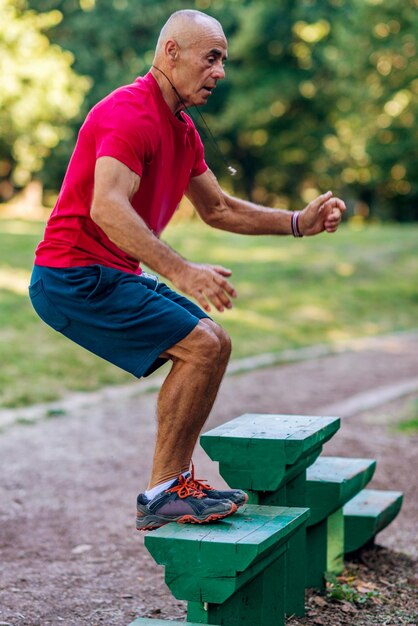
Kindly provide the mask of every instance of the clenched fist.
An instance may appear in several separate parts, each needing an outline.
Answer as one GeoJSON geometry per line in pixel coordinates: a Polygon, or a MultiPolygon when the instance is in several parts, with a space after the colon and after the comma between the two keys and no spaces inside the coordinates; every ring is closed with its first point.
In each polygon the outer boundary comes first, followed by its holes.
{"type": "Polygon", "coordinates": [[[339,198],[333,196],[332,192],[330,191],[317,197],[310,203],[305,208],[300,214],[299,219],[299,229],[302,235],[314,235],[324,231],[331,233],[336,231],[342,219],[342,214],[347,210],[344,201],[339,198]]]}

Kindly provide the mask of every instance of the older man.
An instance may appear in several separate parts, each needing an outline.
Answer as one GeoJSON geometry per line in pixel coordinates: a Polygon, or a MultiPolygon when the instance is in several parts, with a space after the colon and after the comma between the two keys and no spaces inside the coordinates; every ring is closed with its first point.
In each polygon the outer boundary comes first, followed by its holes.
{"type": "Polygon", "coordinates": [[[188,262],[158,238],[185,193],[204,221],[213,227],[244,234],[312,235],[336,230],[346,206],[330,192],[318,197],[299,213],[264,207],[226,195],[205,163],[202,143],[190,118],[183,112],[188,106],[205,104],[219,80],[225,77],[224,65],[227,55],[227,42],[220,23],[202,12],[187,10],[173,13],[161,31],[151,71],[131,84],[117,89],[93,108],[82,127],[57,202],[37,251],[30,290],[33,306],[44,321],[80,345],[138,377],[147,375],[169,359],[173,365],[161,388],[157,405],[158,429],[151,476],[147,490],[137,497],[137,529],[154,529],[170,521],[203,523],[229,516],[248,499],[241,490],[219,491],[194,478],[189,471],[193,449],[213,404],[230,355],[230,341],[225,331],[207,316],[212,304],[219,312],[229,308],[236,293],[228,278],[231,272],[224,267],[188,262]],[[158,277],[141,273],[140,261],[171,282],[180,291],[198,301],[200,307],[158,281],[158,277]]]}

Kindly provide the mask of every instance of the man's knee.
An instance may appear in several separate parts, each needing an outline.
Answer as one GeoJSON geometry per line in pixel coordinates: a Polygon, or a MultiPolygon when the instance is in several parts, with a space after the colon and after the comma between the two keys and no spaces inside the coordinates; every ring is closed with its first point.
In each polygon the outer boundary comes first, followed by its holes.
{"type": "Polygon", "coordinates": [[[201,321],[198,324],[189,336],[191,340],[190,348],[192,360],[197,360],[198,365],[204,366],[216,364],[218,363],[223,351],[223,344],[221,339],[213,328],[212,328],[201,321]]]}
{"type": "Polygon", "coordinates": [[[161,356],[176,361],[188,362],[201,369],[205,369],[209,367],[218,366],[226,363],[229,357],[231,346],[230,340],[226,332],[213,322],[205,318],[199,321],[196,327],[182,340],[164,352],[161,356]]]}
{"type": "Polygon", "coordinates": [[[230,356],[231,352],[232,346],[231,340],[227,332],[220,326],[211,320],[205,318],[200,321],[210,328],[217,337],[219,341],[220,345],[220,357],[224,360],[228,360],[230,356]]]}

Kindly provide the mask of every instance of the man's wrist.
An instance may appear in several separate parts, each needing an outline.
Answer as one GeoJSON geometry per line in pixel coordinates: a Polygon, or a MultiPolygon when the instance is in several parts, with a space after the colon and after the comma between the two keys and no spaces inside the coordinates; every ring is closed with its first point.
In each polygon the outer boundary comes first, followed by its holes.
{"type": "Polygon", "coordinates": [[[291,220],[291,227],[292,233],[295,238],[299,238],[303,237],[303,233],[301,229],[301,221],[300,217],[301,215],[301,211],[295,211],[292,213],[291,220]]]}
{"type": "Polygon", "coordinates": [[[190,264],[187,260],[180,256],[175,253],[175,257],[171,259],[171,262],[167,271],[166,276],[173,284],[176,284],[187,271],[190,264]]]}

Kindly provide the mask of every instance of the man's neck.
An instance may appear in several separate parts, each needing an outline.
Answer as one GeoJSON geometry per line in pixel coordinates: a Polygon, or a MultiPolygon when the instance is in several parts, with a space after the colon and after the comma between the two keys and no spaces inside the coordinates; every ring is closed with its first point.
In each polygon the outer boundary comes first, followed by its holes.
{"type": "Polygon", "coordinates": [[[153,65],[150,70],[160,89],[164,99],[170,109],[176,117],[179,117],[181,111],[183,111],[186,107],[181,102],[178,95],[177,95],[170,78],[167,72],[162,67],[161,69],[157,66],[153,65]]]}

